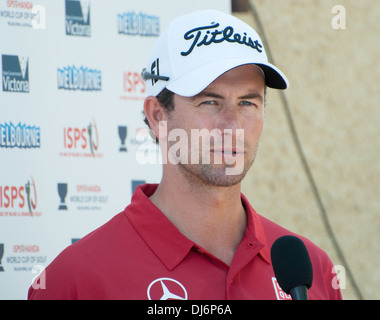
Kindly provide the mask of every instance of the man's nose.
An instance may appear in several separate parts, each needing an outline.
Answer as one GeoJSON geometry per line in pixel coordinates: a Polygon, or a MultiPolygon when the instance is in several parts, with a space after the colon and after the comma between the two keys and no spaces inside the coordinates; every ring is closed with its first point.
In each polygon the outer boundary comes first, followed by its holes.
{"type": "Polygon", "coordinates": [[[220,130],[229,129],[235,130],[238,129],[242,129],[241,120],[241,119],[238,108],[235,103],[227,103],[229,104],[225,104],[220,112],[219,117],[219,123],[218,125],[220,130]]]}

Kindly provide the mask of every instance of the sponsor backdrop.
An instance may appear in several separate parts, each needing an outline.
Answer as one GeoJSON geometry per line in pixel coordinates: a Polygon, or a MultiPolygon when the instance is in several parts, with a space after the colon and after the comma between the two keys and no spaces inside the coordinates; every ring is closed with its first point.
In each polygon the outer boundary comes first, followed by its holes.
{"type": "Polygon", "coordinates": [[[1,60],[0,121],[0,299],[26,299],[28,289],[33,279],[66,247],[107,221],[127,206],[136,185],[146,182],[160,182],[161,168],[157,163],[158,155],[156,146],[151,143],[143,122],[142,107],[145,94],[145,85],[140,75],[153,43],[174,17],[197,9],[216,8],[229,13],[231,9],[229,0],[188,1],[168,0],[146,0],[142,1],[122,0],[103,1],[47,0],[0,0],[0,56],[1,60]]]}

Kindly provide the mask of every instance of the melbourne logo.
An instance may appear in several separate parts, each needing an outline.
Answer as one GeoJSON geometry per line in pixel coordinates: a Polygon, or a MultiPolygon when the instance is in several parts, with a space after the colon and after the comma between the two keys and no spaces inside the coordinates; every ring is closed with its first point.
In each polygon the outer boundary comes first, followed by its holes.
{"type": "Polygon", "coordinates": [[[82,0],[81,1],[77,0],[65,0],[66,14],[66,35],[91,37],[90,14],[90,2],[82,0]]]}
{"type": "Polygon", "coordinates": [[[158,37],[160,34],[160,20],[158,16],[150,15],[143,13],[136,14],[133,10],[130,12],[123,13],[117,15],[117,26],[119,34],[132,35],[144,36],[149,37],[158,37]]]}
{"type": "Polygon", "coordinates": [[[63,128],[63,143],[64,151],[60,153],[60,156],[65,157],[86,157],[99,158],[103,157],[103,154],[99,152],[99,136],[98,127],[94,119],[85,126],[69,126],[63,128]]]}
{"type": "Polygon", "coordinates": [[[100,70],[94,69],[89,68],[82,66],[78,68],[74,66],[67,66],[57,70],[57,77],[58,89],[70,90],[93,91],[100,91],[102,88],[102,74],[100,70]]]}
{"type": "Polygon", "coordinates": [[[40,127],[23,124],[20,123],[15,125],[11,122],[9,123],[0,124],[0,148],[19,148],[23,149],[30,148],[41,148],[41,138],[40,127]]]}
{"type": "Polygon", "coordinates": [[[30,216],[28,217],[40,216],[43,214],[37,211],[37,192],[36,183],[31,175],[30,178],[25,182],[21,184],[4,185],[0,185],[0,217],[21,217],[30,216]]]}
{"type": "Polygon", "coordinates": [[[29,93],[29,61],[28,57],[24,57],[15,55],[2,55],[2,83],[3,91],[10,92],[18,92],[29,93]]]}
{"type": "Polygon", "coordinates": [[[204,45],[207,46],[213,44],[221,43],[225,41],[232,43],[236,43],[250,47],[256,50],[261,54],[263,46],[256,40],[252,40],[252,38],[248,36],[246,32],[242,35],[236,32],[232,26],[228,26],[222,30],[216,29],[221,25],[218,23],[212,22],[211,25],[198,27],[190,30],[184,34],[184,40],[192,40],[192,43],[187,51],[180,52],[182,56],[187,56],[194,50],[195,46],[200,47],[204,45]]]}

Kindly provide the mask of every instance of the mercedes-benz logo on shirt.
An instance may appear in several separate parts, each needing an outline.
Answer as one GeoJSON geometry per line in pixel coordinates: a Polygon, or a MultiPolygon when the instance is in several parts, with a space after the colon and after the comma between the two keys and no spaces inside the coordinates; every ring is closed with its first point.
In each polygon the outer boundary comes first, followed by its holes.
{"type": "Polygon", "coordinates": [[[188,296],[185,287],[181,283],[176,280],[169,278],[160,278],[151,282],[147,290],[147,295],[149,300],[187,300],[188,296]]]}

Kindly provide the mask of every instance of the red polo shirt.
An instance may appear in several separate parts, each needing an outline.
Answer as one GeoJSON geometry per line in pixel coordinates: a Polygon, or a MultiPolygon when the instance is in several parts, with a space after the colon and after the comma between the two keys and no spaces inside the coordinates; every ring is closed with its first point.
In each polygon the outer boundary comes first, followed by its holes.
{"type": "MultiPolygon", "coordinates": [[[[74,244],[65,249],[45,270],[46,289],[29,289],[28,299],[192,299],[210,299],[214,300],[235,299],[288,299],[277,285],[271,263],[270,252],[271,245],[278,237],[292,233],[257,214],[242,194],[241,199],[246,209],[248,225],[244,236],[234,256],[230,267],[206,250],[184,236],[149,199],[158,186],[147,184],[137,187],[132,199],[131,204],[122,212],[105,224],[74,244]]],[[[302,238],[309,252],[313,266],[314,278],[309,294],[309,299],[341,299],[341,291],[333,289],[331,284],[335,275],[332,271],[333,266],[326,253],[306,239],[302,238]]]]}

